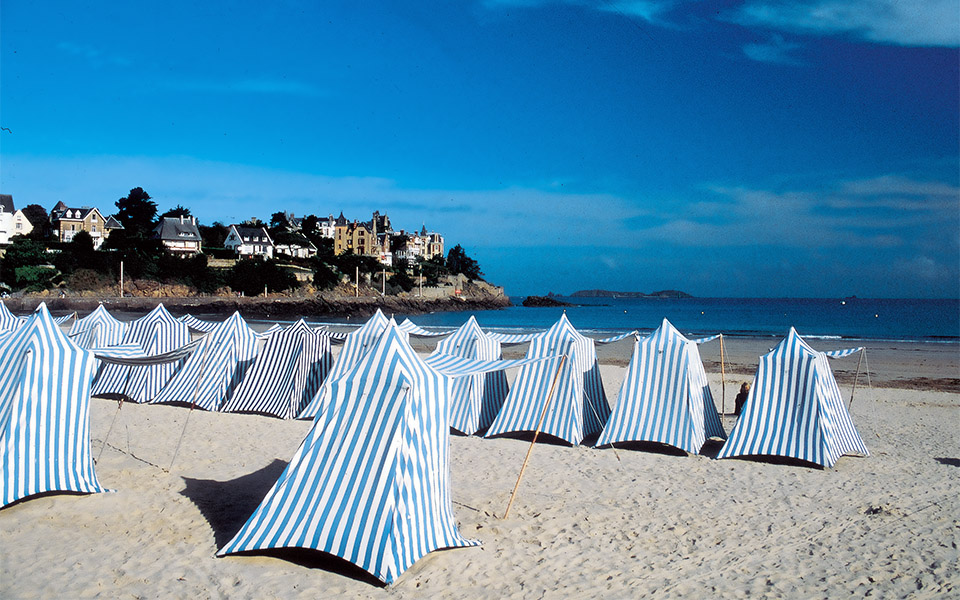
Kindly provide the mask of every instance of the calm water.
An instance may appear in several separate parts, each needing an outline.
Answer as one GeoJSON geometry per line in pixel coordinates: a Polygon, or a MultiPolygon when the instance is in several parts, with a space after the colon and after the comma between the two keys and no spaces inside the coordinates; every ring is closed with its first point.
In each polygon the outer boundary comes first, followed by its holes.
{"type": "MultiPolygon", "coordinates": [[[[579,305],[564,309],[574,326],[586,332],[606,333],[639,329],[642,333],[654,330],[665,317],[684,333],[699,334],[721,333],[737,336],[782,337],[792,325],[804,337],[922,341],[949,343],[960,343],[960,300],[850,299],[748,299],[719,298],[657,299],[560,298],[579,305]]],[[[511,298],[517,306],[501,310],[473,312],[482,327],[496,330],[517,331],[545,329],[556,321],[564,308],[526,308],[519,305],[523,298],[511,298]]],[[[458,327],[468,318],[464,313],[434,313],[410,317],[418,325],[429,327],[458,327]]],[[[398,322],[405,316],[397,314],[398,322]]]]}

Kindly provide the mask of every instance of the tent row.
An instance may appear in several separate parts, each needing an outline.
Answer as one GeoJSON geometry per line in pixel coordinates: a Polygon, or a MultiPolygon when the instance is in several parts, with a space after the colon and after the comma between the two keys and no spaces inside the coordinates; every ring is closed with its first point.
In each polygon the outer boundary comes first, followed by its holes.
{"type": "MultiPolygon", "coordinates": [[[[455,377],[451,389],[451,428],[466,435],[483,433],[488,437],[535,430],[574,445],[595,434],[597,447],[626,442],[655,442],[698,454],[708,439],[726,440],[697,347],[715,337],[689,341],[666,320],[650,335],[641,339],[634,332],[596,341],[579,333],[564,315],[549,329],[530,338],[526,358],[537,359],[520,368],[511,388],[503,370],[455,377]],[[594,345],[620,340],[634,334],[634,349],[613,410],[605,396],[594,345]]],[[[141,356],[158,356],[186,345],[190,329],[207,332],[191,356],[185,360],[138,364],[103,364],[94,382],[92,394],[119,394],[138,402],[190,404],[206,410],[256,413],[285,418],[314,419],[327,403],[331,384],[365,356],[389,323],[379,310],[361,327],[337,339],[300,321],[287,328],[274,327],[265,334],[255,334],[237,313],[222,322],[202,321],[191,316],[174,319],[161,304],[144,317],[125,325],[101,307],[73,324],[69,336],[81,346],[131,346],[140,348],[141,356]],[[336,340],[344,343],[336,362],[329,346],[336,340]]],[[[763,360],[756,380],[763,382],[802,371],[806,379],[800,384],[755,384],[751,395],[775,414],[756,417],[751,409],[720,456],[769,455],[792,457],[830,467],[843,454],[867,454],[840,400],[821,400],[840,397],[825,355],[805,366],[802,351],[783,353],[778,368],[767,367],[775,352],[763,360]],[[794,418],[791,406],[805,407],[794,418]],[[820,434],[823,429],[835,428],[837,433],[820,434]],[[814,442],[818,435],[828,442],[814,442]]],[[[463,357],[475,360],[500,360],[502,340],[517,341],[502,334],[485,333],[472,316],[456,331],[438,332],[425,331],[406,319],[397,329],[407,342],[410,336],[443,336],[430,358],[463,357]]],[[[784,343],[819,357],[792,329],[784,343]]]]}
{"type": "MultiPolygon", "coordinates": [[[[218,555],[290,547],[319,550],[350,561],[388,584],[424,555],[436,549],[479,545],[458,532],[452,506],[449,471],[449,442],[458,382],[475,392],[464,397],[484,398],[489,375],[512,366],[532,375],[533,384],[506,390],[496,382],[490,384],[491,395],[502,395],[505,407],[529,397],[542,414],[548,404],[583,420],[578,424],[560,414],[544,419],[544,428],[572,437],[648,411],[662,415],[658,420],[681,424],[704,418],[703,436],[718,432],[707,411],[709,388],[695,346],[666,322],[650,337],[637,342],[616,410],[601,417],[605,404],[592,340],[578,334],[564,317],[541,338],[533,340],[524,360],[501,361],[497,344],[490,343],[472,318],[425,360],[411,348],[408,335],[391,319],[376,323],[379,331],[355,342],[366,349],[316,389],[325,391],[310,430],[280,477],[234,537],[219,550],[218,555]],[[664,407],[665,397],[685,396],[684,407],[664,407]],[[595,423],[585,427],[587,411],[594,411],[595,423]],[[637,389],[635,403],[624,400],[637,389]],[[659,380],[654,390],[646,387],[650,380],[659,380]]],[[[0,340],[0,408],[2,430],[3,504],[45,491],[68,490],[89,493],[105,491],[97,481],[89,451],[89,398],[95,364],[94,353],[68,340],[42,305],[25,323],[0,340]]],[[[757,385],[729,442],[752,439],[741,448],[730,446],[729,456],[753,452],[806,451],[807,461],[827,461],[849,451],[866,453],[864,445],[842,446],[857,435],[837,393],[832,393],[826,355],[812,350],[792,330],[785,341],[762,360],[757,376],[770,379],[757,385]],[[791,392],[801,394],[797,409],[787,413],[780,405],[791,392]],[[769,425],[784,413],[795,426],[779,432],[769,425]],[[776,444],[762,441],[772,435],[776,444]]],[[[178,395],[193,393],[193,399],[214,405],[241,369],[257,369],[251,348],[256,343],[237,314],[194,343],[186,358],[183,347],[165,352],[163,361],[182,360],[178,395]]],[[[318,335],[301,322],[270,336],[278,348],[268,352],[300,364],[313,364],[327,346],[310,347],[318,335]]],[[[125,359],[120,350],[100,353],[110,366],[153,367],[158,358],[125,359]]],[[[528,411],[499,412],[490,428],[503,416],[503,432],[511,418],[523,428],[528,423],[514,416],[528,411]]],[[[285,386],[276,392],[287,410],[298,397],[285,386]]],[[[635,434],[611,429],[609,443],[635,434]]],[[[678,426],[653,428],[667,439],[678,426]]],[[[686,433],[691,449],[701,432],[686,433]]],[[[161,315],[154,315],[154,323],[170,323],[161,315]]],[[[230,402],[241,396],[242,382],[230,402]]]]}

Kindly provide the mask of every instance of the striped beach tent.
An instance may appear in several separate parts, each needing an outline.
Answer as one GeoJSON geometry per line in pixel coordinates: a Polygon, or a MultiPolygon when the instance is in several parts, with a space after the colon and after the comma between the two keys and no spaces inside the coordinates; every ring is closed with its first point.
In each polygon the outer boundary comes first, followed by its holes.
{"type": "Polygon", "coordinates": [[[75,345],[65,336],[51,317],[45,305],[41,303],[34,314],[15,332],[0,341],[0,487],[1,507],[34,494],[57,491],[65,492],[94,493],[107,491],[98,483],[90,450],[89,418],[90,388],[97,363],[90,352],[75,345]]]}
{"type": "Polygon", "coordinates": [[[177,319],[188,326],[190,330],[202,333],[211,333],[222,323],[218,321],[210,321],[202,320],[190,314],[186,314],[177,319]]]}
{"type": "Polygon", "coordinates": [[[126,323],[120,321],[111,315],[101,303],[95,310],[88,315],[74,322],[69,333],[70,338],[78,345],[86,349],[107,347],[122,344],[127,327],[126,323]]]}
{"type": "Polygon", "coordinates": [[[247,324],[238,311],[233,313],[230,317],[220,323],[201,340],[200,344],[183,366],[168,382],[151,403],[185,402],[193,404],[205,410],[216,411],[230,399],[258,354],[258,336],[247,324]]]}
{"type": "Polygon", "coordinates": [[[292,547],[314,549],[346,559],[389,585],[419,558],[436,549],[480,545],[461,536],[453,514],[449,477],[449,379],[425,364],[411,348],[405,336],[391,323],[362,359],[330,385],[330,399],[283,473],[239,532],[217,554],[221,556],[239,552],[292,547]]]}
{"type": "MultiPolygon", "coordinates": [[[[386,329],[391,321],[383,313],[379,308],[361,327],[347,335],[327,378],[327,383],[334,381],[348,371],[364,357],[386,329]]],[[[329,385],[325,384],[320,387],[297,417],[301,419],[313,419],[323,407],[329,395],[329,385]]],[[[400,331],[403,338],[409,340],[408,333],[400,331]]]]}
{"type": "MultiPolygon", "coordinates": [[[[618,400],[596,444],[601,446],[628,441],[656,442],[673,446],[692,454],[698,453],[709,437],[726,438],[709,386],[698,348],[698,340],[690,340],[683,335],[665,318],[659,328],[642,340],[637,340],[619,392],[618,400]]],[[[716,336],[702,340],[713,340],[716,336]]]]}
{"type": "MultiPolygon", "coordinates": [[[[490,426],[499,411],[508,392],[507,379],[503,369],[491,372],[458,377],[453,380],[451,392],[451,427],[459,432],[470,435],[490,426]]],[[[480,360],[500,360],[502,355],[500,342],[487,336],[480,327],[472,314],[467,321],[449,337],[439,342],[433,356],[444,355],[465,357],[480,360]]]]}
{"type": "Polygon", "coordinates": [[[825,353],[814,350],[792,328],[776,348],[761,358],[753,384],[739,418],[717,458],[744,456],[772,456],[793,458],[830,468],[843,455],[867,456],[868,452],[841,397],[840,392],[827,358],[837,358],[855,353],[861,349],[825,353]]]}
{"type": "Polygon", "coordinates": [[[317,392],[330,370],[332,361],[330,337],[322,332],[315,331],[302,319],[294,324],[270,335],[259,354],[230,399],[221,407],[224,412],[246,412],[266,414],[286,419],[296,417],[307,403],[317,392]]]}
{"type": "Polygon", "coordinates": [[[7,308],[3,302],[0,302],[0,331],[10,331],[18,328],[24,320],[16,316],[7,308]]]}
{"type": "Polygon", "coordinates": [[[557,376],[557,361],[543,361],[521,367],[499,413],[486,433],[486,437],[521,431],[535,431],[556,378],[557,384],[540,431],[576,445],[586,436],[600,432],[611,411],[602,384],[593,340],[578,333],[564,314],[551,328],[531,341],[526,356],[530,358],[556,356],[567,356],[557,376]]]}
{"type": "Polygon", "coordinates": [[[456,330],[436,331],[432,331],[421,328],[408,318],[399,324],[399,329],[408,333],[408,335],[418,337],[437,337],[450,335],[456,330]]]}
{"type": "MultiPolygon", "coordinates": [[[[139,403],[144,403],[154,398],[182,363],[178,362],[167,362],[159,364],[134,366],[120,364],[105,364],[97,377],[92,390],[93,395],[112,394],[120,394],[139,403]]],[[[143,353],[150,356],[167,353],[187,345],[191,340],[188,327],[174,318],[161,303],[145,316],[130,323],[124,336],[123,344],[138,344],[143,349],[143,353]]]]}

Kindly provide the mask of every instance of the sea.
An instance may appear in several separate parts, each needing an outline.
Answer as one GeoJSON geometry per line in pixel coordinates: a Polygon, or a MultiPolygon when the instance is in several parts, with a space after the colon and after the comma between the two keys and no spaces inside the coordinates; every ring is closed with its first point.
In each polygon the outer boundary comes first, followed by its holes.
{"type": "MultiPolygon", "coordinates": [[[[782,338],[793,326],[802,337],[817,339],[881,340],[960,344],[960,299],[870,299],[858,298],[816,299],[779,298],[605,298],[559,297],[555,298],[574,305],[566,307],[522,307],[523,297],[511,297],[514,306],[503,309],[472,312],[482,328],[506,332],[524,332],[544,330],[549,327],[565,312],[573,325],[586,334],[601,336],[635,330],[642,334],[651,332],[666,318],[684,334],[707,335],[718,333],[730,336],[782,338]]],[[[411,316],[413,322],[424,328],[456,328],[465,322],[467,314],[454,312],[438,312],[411,316]]],[[[407,315],[394,315],[399,321],[407,315]]]]}

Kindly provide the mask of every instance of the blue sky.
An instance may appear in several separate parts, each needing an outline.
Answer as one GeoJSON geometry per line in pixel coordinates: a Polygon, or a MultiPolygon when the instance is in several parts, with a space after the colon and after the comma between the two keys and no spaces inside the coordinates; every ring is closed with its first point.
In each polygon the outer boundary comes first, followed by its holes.
{"type": "Polygon", "coordinates": [[[367,219],[375,209],[389,214],[396,228],[437,230],[478,260],[490,280],[518,295],[596,288],[643,291],[676,288],[701,296],[796,296],[957,297],[960,293],[960,9],[954,1],[841,0],[696,2],[676,0],[478,0],[458,2],[56,2],[5,0],[0,6],[0,173],[0,193],[13,194],[16,205],[65,203],[115,212],[114,202],[136,185],[148,190],[162,211],[182,203],[205,223],[264,218],[279,210],[367,219]]]}

